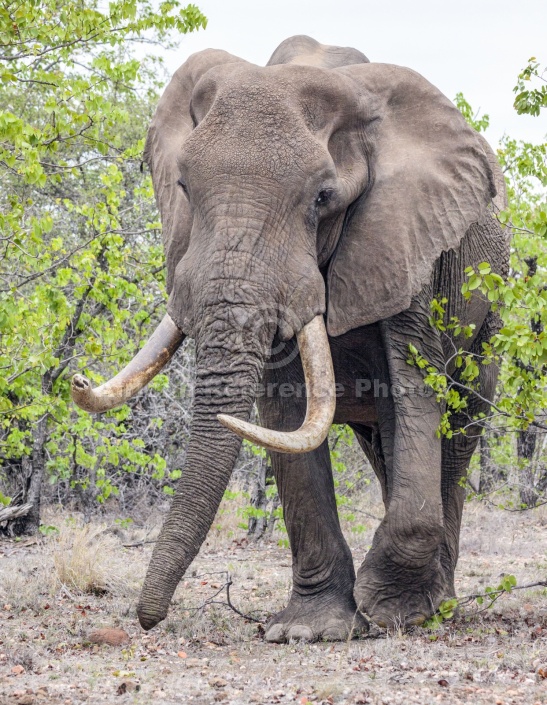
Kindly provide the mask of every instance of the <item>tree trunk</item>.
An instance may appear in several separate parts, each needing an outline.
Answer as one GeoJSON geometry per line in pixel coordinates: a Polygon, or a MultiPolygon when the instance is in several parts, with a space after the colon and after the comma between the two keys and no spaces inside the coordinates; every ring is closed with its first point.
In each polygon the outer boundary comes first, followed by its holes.
{"type": "Polygon", "coordinates": [[[534,431],[519,431],[517,438],[517,452],[519,472],[519,495],[521,504],[531,508],[536,506],[539,497],[535,487],[533,459],[536,446],[537,435],[534,431]]]}
{"type": "Polygon", "coordinates": [[[494,490],[506,480],[504,471],[497,466],[492,459],[492,442],[497,440],[498,434],[494,431],[488,429],[480,436],[479,443],[480,465],[479,494],[486,494],[494,490]]]}
{"type": "Polygon", "coordinates": [[[274,515],[275,510],[279,505],[279,497],[276,495],[272,500],[271,507],[267,495],[266,490],[267,486],[273,483],[273,471],[268,457],[260,457],[258,466],[251,493],[250,502],[252,507],[259,510],[259,516],[250,516],[248,524],[248,537],[253,540],[257,541],[263,538],[266,533],[270,536],[272,534],[276,519],[274,515]]]}
{"type": "MultiPolygon", "coordinates": [[[[46,412],[36,423],[32,430],[34,439],[30,456],[23,459],[22,466],[24,473],[23,502],[33,506],[26,516],[16,519],[11,528],[12,533],[16,535],[31,535],[37,532],[40,526],[41,492],[43,480],[45,473],[45,445],[47,441],[47,427],[50,413],[46,412]]],[[[53,355],[61,361],[57,367],[48,369],[42,377],[42,395],[46,397],[52,394],[54,384],[68,366],[75,346],[80,334],[78,327],[86,302],[94,284],[94,277],[77,303],[71,319],[67,326],[62,339],[53,355]]]]}
{"type": "Polygon", "coordinates": [[[45,445],[47,438],[47,431],[48,413],[45,413],[39,420],[34,428],[34,438],[31,455],[23,465],[23,467],[28,466],[28,470],[26,474],[26,485],[23,497],[23,503],[32,505],[27,514],[14,520],[12,530],[13,534],[17,536],[36,534],[40,526],[41,492],[42,484],[45,472],[45,445]]]}

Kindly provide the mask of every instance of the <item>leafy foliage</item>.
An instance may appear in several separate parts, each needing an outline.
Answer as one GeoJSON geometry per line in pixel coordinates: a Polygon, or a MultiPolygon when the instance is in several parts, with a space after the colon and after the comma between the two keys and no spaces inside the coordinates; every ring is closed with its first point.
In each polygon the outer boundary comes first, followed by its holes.
{"type": "Polygon", "coordinates": [[[541,68],[540,64],[535,57],[531,57],[527,65],[519,75],[517,85],[515,88],[516,97],[514,102],[514,106],[518,114],[529,114],[535,116],[539,116],[541,110],[547,106],[547,79],[544,78],[546,70],[541,68]],[[540,87],[528,87],[527,82],[533,82],[540,87]]]}
{"type": "MultiPolygon", "coordinates": [[[[543,413],[547,403],[547,269],[547,143],[533,144],[504,137],[498,149],[498,158],[506,177],[509,202],[508,209],[496,215],[500,222],[512,231],[511,269],[506,281],[492,271],[488,261],[466,269],[467,280],[461,289],[465,298],[486,297],[501,318],[503,328],[484,345],[480,354],[467,352],[460,346],[442,370],[438,370],[425,359],[413,345],[409,349],[409,362],[423,369],[425,381],[435,392],[446,408],[437,434],[450,438],[455,433],[465,434],[467,426],[454,431],[451,425],[451,415],[466,411],[468,395],[481,394],[478,382],[480,366],[495,364],[501,368],[497,397],[489,415],[481,414],[479,418],[469,418],[469,427],[475,422],[488,431],[494,429],[497,435],[511,433],[518,436],[516,465],[528,484],[547,485],[547,477],[542,470],[536,479],[529,472],[530,458],[520,451],[527,448],[535,452],[537,433],[547,431],[543,413]],[[452,363],[458,373],[458,380],[447,370],[452,363]]],[[[539,63],[532,59],[519,77],[515,91],[517,112],[536,115],[547,105],[545,87],[525,91],[525,82],[534,79],[543,80],[539,63]]],[[[454,318],[446,320],[446,299],[435,300],[431,304],[430,323],[444,334],[469,337],[473,328],[454,318]]],[[[488,127],[488,116],[479,117],[461,94],[457,94],[456,103],[471,126],[480,132],[488,127]]],[[[532,506],[538,502],[538,493],[520,491],[523,504],[532,506]]]]}
{"type": "MultiPolygon", "coordinates": [[[[0,289],[0,450],[5,481],[12,491],[36,501],[45,467],[52,482],[66,481],[92,492],[100,503],[117,490],[108,477],[109,467],[164,476],[166,461],[130,432],[131,411],[125,407],[98,420],[70,406],[68,373],[84,368],[95,383],[127,362],[148,333],[164,294],[162,250],[150,179],[139,170],[143,139],[157,95],[157,60],[135,58],[133,47],[142,42],[173,44],[172,33],[184,33],[206,26],[206,19],[193,4],[183,8],[177,0],[161,3],[157,9],[147,0],[113,0],[104,11],[96,0],[65,3],[58,0],[26,0],[4,4],[0,10],[0,80],[4,97],[0,117],[1,230],[0,289]]],[[[155,390],[166,386],[165,375],[154,381],[155,390]]]]}
{"type": "MultiPolygon", "coordinates": [[[[473,604],[481,608],[480,611],[492,608],[496,601],[503,595],[511,592],[517,585],[517,581],[515,576],[511,574],[505,574],[497,587],[488,586],[484,588],[484,592],[467,596],[460,598],[453,598],[443,601],[439,606],[435,614],[423,624],[424,628],[434,629],[438,628],[443,622],[452,618],[457,610],[462,607],[466,607],[473,604]]],[[[541,581],[538,585],[542,585],[541,581]]],[[[529,588],[529,585],[524,587],[529,588]]]]}

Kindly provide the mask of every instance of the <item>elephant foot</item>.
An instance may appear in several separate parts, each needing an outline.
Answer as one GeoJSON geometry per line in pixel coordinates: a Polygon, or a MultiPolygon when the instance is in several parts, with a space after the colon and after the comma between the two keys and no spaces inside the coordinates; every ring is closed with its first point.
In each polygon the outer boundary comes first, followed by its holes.
{"type": "Polygon", "coordinates": [[[299,596],[293,596],[286,608],[273,617],[266,626],[265,641],[276,643],[285,643],[296,640],[301,641],[344,641],[358,636],[362,633],[368,631],[368,622],[360,613],[352,597],[336,600],[331,599],[325,600],[318,596],[303,598],[299,596]]]}
{"type": "Polygon", "coordinates": [[[437,556],[429,564],[414,569],[410,567],[401,567],[388,558],[376,556],[369,554],[358,572],[354,590],[355,600],[361,612],[371,621],[383,628],[407,628],[420,625],[433,615],[442,601],[454,596],[437,556]]]}

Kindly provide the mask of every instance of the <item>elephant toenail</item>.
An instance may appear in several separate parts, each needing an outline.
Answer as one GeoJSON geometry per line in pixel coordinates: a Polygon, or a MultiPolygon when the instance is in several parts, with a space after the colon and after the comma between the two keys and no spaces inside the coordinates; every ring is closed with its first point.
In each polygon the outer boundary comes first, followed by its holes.
{"type": "Polygon", "coordinates": [[[275,624],[267,630],[264,637],[265,641],[273,643],[282,643],[285,641],[283,625],[279,624],[275,624]]]}
{"type": "Polygon", "coordinates": [[[287,640],[300,640],[311,641],[315,638],[313,632],[310,627],[303,625],[294,625],[287,631],[287,640]]]}
{"type": "Polygon", "coordinates": [[[410,615],[406,618],[405,622],[405,626],[420,626],[426,621],[427,617],[423,614],[419,613],[414,614],[410,615]]]}
{"type": "Polygon", "coordinates": [[[322,633],[322,639],[326,641],[342,641],[346,639],[348,635],[347,631],[344,627],[338,626],[331,626],[324,629],[322,633]]]}

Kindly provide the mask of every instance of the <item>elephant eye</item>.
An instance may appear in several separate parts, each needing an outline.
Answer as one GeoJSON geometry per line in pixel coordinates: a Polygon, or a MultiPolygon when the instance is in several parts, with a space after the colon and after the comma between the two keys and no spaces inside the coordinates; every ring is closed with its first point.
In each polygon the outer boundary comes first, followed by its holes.
{"type": "Polygon", "coordinates": [[[183,192],[187,195],[187,188],[185,183],[180,179],[178,180],[177,181],[177,185],[181,188],[183,192]]]}
{"type": "Polygon", "coordinates": [[[333,190],[321,190],[318,195],[316,199],[316,205],[324,205],[329,202],[333,194],[333,190]]]}

